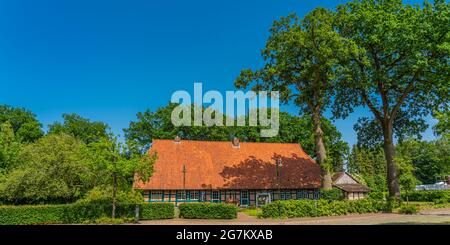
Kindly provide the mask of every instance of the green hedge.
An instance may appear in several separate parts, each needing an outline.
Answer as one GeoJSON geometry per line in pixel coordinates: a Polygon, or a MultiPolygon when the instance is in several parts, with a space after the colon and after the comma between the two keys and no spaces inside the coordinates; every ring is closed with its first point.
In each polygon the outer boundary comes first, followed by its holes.
{"type": "Polygon", "coordinates": [[[366,199],[351,201],[347,200],[337,201],[330,201],[321,199],[323,200],[299,200],[277,201],[263,206],[260,217],[265,218],[270,218],[285,217],[291,218],[296,217],[310,217],[329,216],[344,215],[354,213],[374,213],[384,211],[386,207],[385,202],[376,200],[366,199]]]}
{"type": "Polygon", "coordinates": [[[227,204],[205,203],[184,203],[179,205],[180,213],[180,218],[195,219],[233,219],[237,217],[238,208],[232,204],[227,204]]]}
{"type": "Polygon", "coordinates": [[[21,224],[25,225],[38,224],[51,224],[64,223],[62,219],[65,215],[67,209],[66,205],[40,205],[38,206],[0,206],[0,224],[15,225],[21,224]]]}
{"type": "MultiPolygon", "coordinates": [[[[0,224],[5,224],[14,225],[21,224],[25,225],[40,224],[64,224],[87,223],[106,217],[111,217],[112,209],[110,205],[97,205],[75,204],[67,204],[63,205],[46,205],[12,206],[0,206],[0,224]]],[[[142,204],[140,208],[142,219],[166,219],[174,217],[174,205],[170,203],[159,204],[158,202],[153,204],[142,204]]],[[[125,205],[118,205],[116,208],[116,217],[124,219],[133,219],[135,216],[135,209],[136,205],[132,204],[125,205]]]]}
{"type": "Polygon", "coordinates": [[[419,191],[412,191],[407,193],[403,192],[402,193],[401,197],[403,201],[410,200],[408,201],[429,202],[435,202],[437,201],[442,203],[443,202],[450,202],[450,190],[423,190],[419,191]]]}
{"type": "Polygon", "coordinates": [[[173,203],[147,203],[149,204],[144,204],[140,206],[140,219],[144,220],[163,219],[170,219],[174,218],[175,212],[175,208],[173,203]]]}

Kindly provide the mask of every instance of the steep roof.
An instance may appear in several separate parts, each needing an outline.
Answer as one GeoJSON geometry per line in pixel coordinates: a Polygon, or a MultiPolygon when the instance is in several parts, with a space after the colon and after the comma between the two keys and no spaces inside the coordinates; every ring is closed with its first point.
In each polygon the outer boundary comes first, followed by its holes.
{"type": "Polygon", "coordinates": [[[186,165],[186,189],[277,189],[276,160],[281,158],[282,164],[280,171],[280,187],[284,189],[311,188],[320,188],[321,184],[320,169],[319,165],[305,153],[298,144],[273,143],[259,143],[241,142],[238,147],[227,141],[196,141],[182,140],[178,142],[171,140],[154,140],[149,155],[157,151],[158,158],[154,165],[154,174],[147,183],[135,182],[134,188],[159,190],[164,189],[183,189],[183,165],[186,165]]]}

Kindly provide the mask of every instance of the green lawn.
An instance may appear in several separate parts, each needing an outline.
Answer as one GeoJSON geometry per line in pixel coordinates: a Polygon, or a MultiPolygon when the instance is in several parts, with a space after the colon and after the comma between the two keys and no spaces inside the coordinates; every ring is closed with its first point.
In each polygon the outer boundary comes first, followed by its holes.
{"type": "Polygon", "coordinates": [[[251,209],[243,209],[239,211],[248,215],[258,217],[258,214],[261,213],[261,209],[259,208],[255,208],[251,209]]]}

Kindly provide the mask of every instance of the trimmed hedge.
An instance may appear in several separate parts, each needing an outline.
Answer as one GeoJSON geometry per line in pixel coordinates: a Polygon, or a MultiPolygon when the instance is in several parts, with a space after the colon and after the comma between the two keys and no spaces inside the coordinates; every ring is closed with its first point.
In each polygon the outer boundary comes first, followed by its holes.
{"type": "Polygon", "coordinates": [[[170,219],[174,218],[175,214],[175,208],[173,203],[147,203],[149,204],[144,204],[140,206],[140,219],[144,220],[163,219],[170,219]]]}
{"type": "Polygon", "coordinates": [[[40,224],[53,224],[64,223],[62,219],[65,215],[67,209],[66,205],[41,205],[37,206],[0,206],[0,224],[11,225],[17,225],[21,224],[25,225],[40,224]]]}
{"type": "Polygon", "coordinates": [[[406,193],[402,192],[402,193],[401,197],[403,201],[410,200],[408,201],[429,202],[436,202],[436,201],[441,203],[446,202],[450,202],[450,190],[422,190],[418,191],[413,191],[406,193]]]}
{"type": "MultiPolygon", "coordinates": [[[[106,217],[111,217],[111,205],[95,205],[79,204],[75,203],[75,204],[52,205],[14,206],[0,206],[0,224],[16,225],[20,224],[24,225],[43,224],[64,224],[87,223],[106,217]]],[[[174,217],[174,205],[170,203],[156,204],[142,204],[140,208],[142,219],[166,219],[174,217]]],[[[126,205],[118,205],[116,208],[116,217],[123,219],[133,219],[135,216],[135,204],[128,204],[126,205]]]]}
{"type": "Polygon", "coordinates": [[[231,204],[204,203],[203,203],[183,203],[179,205],[180,213],[180,218],[193,219],[233,219],[237,217],[238,208],[235,205],[231,204]]]}
{"type": "Polygon", "coordinates": [[[386,207],[385,202],[369,199],[365,199],[352,201],[348,200],[336,201],[329,201],[321,199],[323,200],[298,200],[276,201],[263,206],[260,217],[265,218],[276,218],[281,216],[285,218],[302,217],[308,217],[331,216],[343,215],[355,213],[375,213],[384,211],[386,207]]]}
{"type": "MultiPolygon", "coordinates": [[[[64,204],[62,205],[38,205],[16,206],[0,206],[0,224],[9,224],[13,225],[20,224],[26,225],[37,224],[61,224],[82,223],[92,221],[104,217],[111,217],[111,206],[68,204],[64,204]]],[[[130,218],[134,217],[135,205],[126,205],[116,207],[116,217],[121,218],[130,218]]]]}

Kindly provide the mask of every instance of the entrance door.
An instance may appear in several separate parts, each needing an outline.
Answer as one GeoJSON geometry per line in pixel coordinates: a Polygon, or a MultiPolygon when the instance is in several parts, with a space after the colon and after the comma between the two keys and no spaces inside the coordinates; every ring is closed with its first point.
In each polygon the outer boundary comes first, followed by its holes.
{"type": "Polygon", "coordinates": [[[248,206],[249,204],[249,194],[248,190],[241,190],[240,197],[240,205],[243,206],[248,206]]]}
{"type": "Polygon", "coordinates": [[[271,197],[270,193],[258,193],[257,196],[257,202],[256,204],[259,208],[260,207],[271,202],[271,197]]]}

